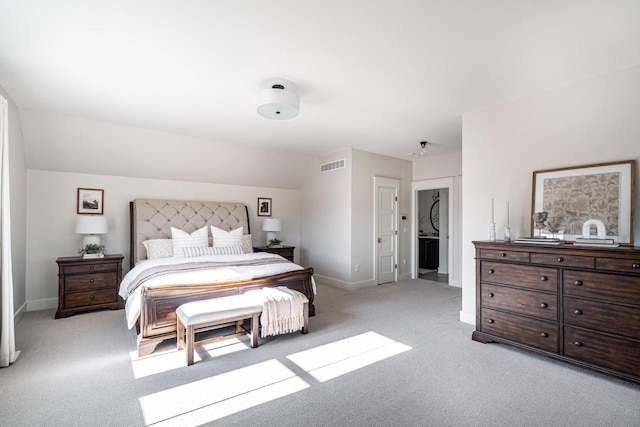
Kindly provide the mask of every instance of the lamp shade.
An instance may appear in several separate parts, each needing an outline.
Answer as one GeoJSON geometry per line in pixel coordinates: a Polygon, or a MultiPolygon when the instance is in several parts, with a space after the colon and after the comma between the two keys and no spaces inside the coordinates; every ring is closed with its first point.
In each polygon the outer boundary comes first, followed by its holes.
{"type": "Polygon", "coordinates": [[[264,219],[262,230],[265,231],[275,232],[276,231],[281,231],[281,221],[280,219],[272,218],[268,218],[264,219]]]}
{"type": "Polygon", "coordinates": [[[299,112],[299,107],[300,101],[298,96],[293,92],[284,88],[282,85],[273,85],[272,87],[261,91],[258,96],[258,103],[257,110],[258,114],[268,119],[277,120],[289,120],[298,116],[299,112]]]}
{"type": "Polygon", "coordinates": [[[78,215],[75,228],[75,233],[80,234],[106,234],[108,230],[107,218],[103,215],[78,215]]]}

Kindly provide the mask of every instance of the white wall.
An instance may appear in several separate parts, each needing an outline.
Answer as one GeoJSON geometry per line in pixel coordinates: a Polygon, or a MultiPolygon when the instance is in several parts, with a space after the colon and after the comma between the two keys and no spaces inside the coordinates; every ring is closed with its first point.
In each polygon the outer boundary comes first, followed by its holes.
{"type": "Polygon", "coordinates": [[[313,267],[316,278],[324,283],[347,288],[350,281],[351,243],[351,200],[352,194],[351,171],[353,167],[351,149],[318,158],[315,165],[308,170],[306,181],[303,187],[302,228],[301,236],[304,246],[302,253],[302,260],[308,265],[313,267]],[[326,163],[333,162],[345,158],[345,168],[333,170],[329,172],[320,173],[320,165],[326,163]]]}
{"type": "MultiPolygon", "coordinates": [[[[374,183],[374,177],[382,177],[400,180],[400,186],[398,198],[398,215],[408,215],[411,219],[411,162],[391,157],[353,149],[353,156],[351,214],[352,231],[351,236],[351,262],[349,267],[351,272],[351,289],[376,285],[376,262],[374,258],[377,235],[374,229],[374,218],[375,214],[374,199],[375,190],[374,183]],[[355,271],[355,264],[360,264],[360,271],[355,271]]],[[[398,276],[400,280],[410,278],[411,274],[411,238],[410,219],[405,224],[399,221],[398,240],[398,276]]]]}
{"type": "Polygon", "coordinates": [[[108,219],[109,233],[101,238],[109,253],[120,253],[126,256],[124,263],[126,273],[129,263],[129,201],[138,198],[171,198],[181,200],[206,200],[240,202],[247,204],[254,245],[265,244],[265,233],[261,231],[262,219],[257,217],[257,197],[272,197],[272,215],[282,219],[284,229],[277,235],[288,245],[296,246],[295,259],[300,264],[301,192],[297,190],[177,181],[31,170],[27,170],[26,261],[28,266],[26,296],[29,311],[57,307],[57,296],[58,290],[56,257],[76,255],[83,239],[75,233],[77,187],[105,189],[104,211],[108,219]]]}
{"type": "Polygon", "coordinates": [[[24,313],[26,298],[26,244],[25,240],[26,230],[26,170],[23,139],[21,128],[20,114],[17,107],[1,85],[0,88],[0,95],[7,99],[9,107],[9,161],[10,179],[11,228],[12,248],[11,252],[12,260],[12,273],[14,285],[14,311],[18,320],[24,313]]]}
{"type": "MultiPolygon", "coordinates": [[[[326,284],[347,289],[354,289],[375,285],[374,256],[374,176],[400,179],[399,210],[401,214],[408,214],[411,206],[410,195],[411,162],[353,149],[350,149],[319,158],[315,167],[309,171],[303,190],[303,221],[302,240],[304,244],[303,261],[314,268],[316,278],[326,284]],[[335,161],[341,159],[346,159],[346,168],[324,173],[318,172],[321,164],[335,161]],[[360,264],[360,272],[355,272],[355,264],[360,264]]],[[[399,259],[410,257],[410,240],[403,236],[402,229],[399,233],[399,259]]],[[[400,276],[410,276],[410,262],[403,266],[399,264],[400,276]]]]}
{"type": "MultiPolygon", "coordinates": [[[[488,240],[488,225],[490,221],[490,199],[495,197],[498,238],[502,239],[506,213],[506,202],[510,202],[510,222],[513,237],[529,234],[531,207],[532,171],[560,167],[575,166],[614,161],[640,159],[640,65],[587,80],[555,89],[503,105],[467,114],[463,117],[463,173],[465,184],[462,195],[464,205],[463,218],[463,312],[460,318],[470,323],[475,323],[475,267],[472,240],[488,240]]],[[[640,210],[640,186],[636,181],[635,208],[635,245],[640,245],[640,221],[637,214],[640,210]]]]}
{"type": "Polygon", "coordinates": [[[24,143],[28,169],[172,180],[280,188],[300,189],[307,171],[315,158],[309,156],[259,149],[195,138],[182,135],[30,110],[21,109],[24,132],[24,143]]]}

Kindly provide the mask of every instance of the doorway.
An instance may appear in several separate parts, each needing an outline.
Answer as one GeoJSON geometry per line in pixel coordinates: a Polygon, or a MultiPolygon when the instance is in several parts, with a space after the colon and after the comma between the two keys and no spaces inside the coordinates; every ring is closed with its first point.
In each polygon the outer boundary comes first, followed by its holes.
{"type": "Polygon", "coordinates": [[[418,278],[449,284],[448,252],[448,225],[449,192],[448,188],[439,188],[437,189],[421,190],[417,192],[418,217],[418,278]]]}
{"type": "Polygon", "coordinates": [[[412,279],[423,278],[456,286],[454,277],[452,277],[454,263],[453,256],[453,245],[455,233],[453,220],[454,206],[454,177],[413,182],[412,187],[412,210],[413,214],[412,229],[412,279]]]}

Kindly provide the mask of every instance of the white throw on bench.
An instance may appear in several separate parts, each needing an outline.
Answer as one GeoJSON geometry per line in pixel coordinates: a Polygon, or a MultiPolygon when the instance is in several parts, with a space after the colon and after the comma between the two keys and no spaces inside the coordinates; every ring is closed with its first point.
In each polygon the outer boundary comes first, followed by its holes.
{"type": "Polygon", "coordinates": [[[301,293],[284,288],[278,291],[270,287],[242,294],[186,303],[178,307],[176,311],[177,319],[177,344],[178,350],[186,348],[187,365],[193,365],[195,347],[228,338],[235,337],[249,333],[252,348],[258,347],[258,329],[259,325],[258,316],[262,314],[263,330],[263,336],[292,332],[299,330],[306,334],[308,330],[308,299],[301,293]],[[201,331],[235,324],[236,332],[199,341],[195,341],[195,333],[201,331]],[[246,331],[242,326],[245,319],[250,319],[250,330],[246,331]]]}

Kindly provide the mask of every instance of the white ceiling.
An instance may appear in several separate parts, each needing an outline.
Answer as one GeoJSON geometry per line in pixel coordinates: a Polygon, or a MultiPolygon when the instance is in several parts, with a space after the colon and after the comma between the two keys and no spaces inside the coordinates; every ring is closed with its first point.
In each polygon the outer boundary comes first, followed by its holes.
{"type": "Polygon", "coordinates": [[[640,63],[640,0],[528,0],[341,0],[337,1],[261,0],[170,0],[0,0],[0,82],[18,107],[188,135],[215,141],[316,155],[351,147],[407,159],[409,152],[418,150],[421,139],[431,141],[433,154],[461,151],[462,114],[640,63]],[[265,81],[281,76],[296,83],[301,99],[301,116],[291,121],[271,121],[256,115],[256,96],[265,81]]]}

